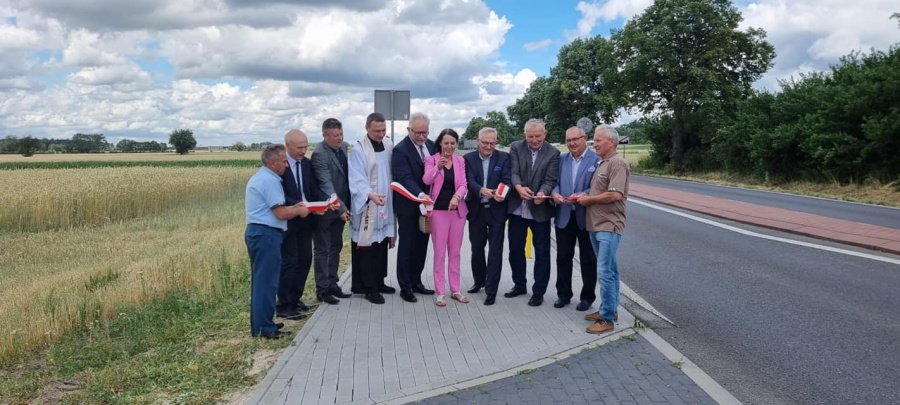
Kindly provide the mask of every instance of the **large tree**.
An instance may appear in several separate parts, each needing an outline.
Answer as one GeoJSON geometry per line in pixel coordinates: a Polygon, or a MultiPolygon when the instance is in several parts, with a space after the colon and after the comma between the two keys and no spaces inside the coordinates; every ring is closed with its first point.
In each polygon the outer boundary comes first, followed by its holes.
{"type": "Polygon", "coordinates": [[[489,111],[485,117],[475,117],[471,119],[463,135],[463,139],[477,139],[478,132],[485,127],[491,127],[496,129],[498,142],[503,145],[507,145],[512,141],[518,139],[516,128],[512,126],[503,112],[495,111],[489,111]]]}
{"type": "Polygon", "coordinates": [[[72,138],[74,150],[77,153],[98,153],[107,149],[109,145],[108,145],[104,135],[99,133],[86,134],[82,133],[76,133],[72,138]]]}
{"type": "Polygon", "coordinates": [[[27,136],[18,140],[18,150],[23,156],[28,157],[33,156],[35,152],[39,151],[42,145],[41,141],[39,139],[29,136],[27,136]]]}
{"type": "Polygon", "coordinates": [[[179,129],[181,130],[176,130],[171,133],[169,139],[169,144],[173,145],[177,153],[183,155],[187,154],[195,147],[197,143],[190,129],[179,129]]]}
{"type": "Polygon", "coordinates": [[[548,77],[537,77],[529,86],[521,98],[517,99],[515,103],[507,108],[507,112],[510,119],[519,133],[524,132],[524,125],[528,119],[535,118],[546,119],[548,114],[545,101],[549,90],[551,79],[548,77]]]}
{"type": "Polygon", "coordinates": [[[737,29],[743,17],[729,0],[657,0],[643,13],[627,23],[622,30],[614,31],[611,39],[620,68],[620,89],[628,99],[628,103],[648,115],[671,115],[671,162],[675,171],[683,169],[685,128],[699,117],[716,116],[720,111],[733,112],[733,105],[750,95],[752,83],[771,67],[775,55],[773,46],[765,41],[765,31],[749,27],[745,32],[737,29]]]}
{"type": "Polygon", "coordinates": [[[613,84],[617,67],[612,51],[611,43],[600,35],[589,39],[576,39],[559,50],[557,65],[550,70],[551,79],[545,101],[549,121],[559,125],[563,137],[565,129],[575,125],[579,118],[586,117],[593,122],[611,123],[618,117],[618,105],[613,84]]]}
{"type": "Polygon", "coordinates": [[[563,142],[565,130],[575,125],[579,118],[586,117],[595,122],[604,122],[611,123],[618,115],[619,96],[614,92],[618,88],[613,83],[616,77],[616,61],[613,56],[611,42],[600,36],[587,39],[577,38],[559,50],[557,65],[552,68],[548,77],[539,77],[531,84],[523,96],[507,109],[510,118],[521,132],[527,120],[533,118],[544,119],[549,141],[563,142]]]}

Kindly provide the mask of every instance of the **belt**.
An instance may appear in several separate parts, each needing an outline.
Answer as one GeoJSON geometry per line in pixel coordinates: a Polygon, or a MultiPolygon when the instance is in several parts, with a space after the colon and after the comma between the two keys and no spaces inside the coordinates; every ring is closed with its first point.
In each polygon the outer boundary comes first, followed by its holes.
{"type": "Polygon", "coordinates": [[[285,232],[282,229],[263,224],[255,223],[249,223],[248,226],[262,227],[271,229],[279,232],[281,233],[285,232]]]}

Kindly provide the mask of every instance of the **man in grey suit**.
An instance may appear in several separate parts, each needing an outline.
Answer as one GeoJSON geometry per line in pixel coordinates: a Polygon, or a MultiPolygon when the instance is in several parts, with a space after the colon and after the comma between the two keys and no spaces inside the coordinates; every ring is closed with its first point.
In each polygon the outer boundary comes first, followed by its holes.
{"type": "Polygon", "coordinates": [[[527,229],[531,230],[535,258],[533,294],[527,305],[538,306],[543,303],[543,296],[546,291],[550,276],[550,221],[554,214],[554,209],[548,201],[559,177],[559,160],[560,152],[546,140],[546,131],[543,121],[539,119],[529,119],[524,126],[525,140],[512,142],[510,146],[511,178],[514,189],[510,191],[508,198],[508,210],[510,214],[508,221],[509,259],[514,285],[504,296],[510,298],[527,294],[525,248],[527,229]]]}
{"type": "Polygon", "coordinates": [[[585,222],[586,208],[577,203],[577,198],[590,192],[591,181],[600,162],[599,158],[595,152],[587,149],[585,132],[580,127],[571,127],[566,132],[565,140],[569,152],[561,155],[560,162],[559,184],[554,189],[551,196],[556,209],[555,225],[557,252],[557,278],[556,287],[558,299],[554,304],[554,308],[562,308],[569,304],[573,295],[572,285],[573,263],[576,241],[579,247],[580,268],[583,284],[580,294],[580,301],[576,308],[579,311],[586,311],[596,299],[597,274],[596,270],[597,260],[585,222]]]}
{"type": "Polygon", "coordinates": [[[349,204],[350,200],[347,153],[349,144],[343,141],[342,122],[330,117],[323,122],[322,131],[324,141],[315,148],[311,157],[311,161],[316,184],[323,194],[327,196],[335,194],[340,202],[340,207],[314,219],[314,266],[317,297],[318,301],[334,305],[339,303],[338,298],[348,298],[352,295],[343,292],[337,284],[340,255],[343,245],[343,235],[344,225],[350,218],[349,204]]]}

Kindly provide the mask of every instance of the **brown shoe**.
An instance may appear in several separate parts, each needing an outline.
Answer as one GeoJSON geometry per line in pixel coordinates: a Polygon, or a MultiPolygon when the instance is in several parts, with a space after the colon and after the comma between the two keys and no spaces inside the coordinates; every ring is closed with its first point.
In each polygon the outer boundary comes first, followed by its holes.
{"type": "MultiPolygon", "coordinates": [[[[596,312],[585,315],[584,319],[589,321],[593,321],[595,322],[600,320],[600,317],[599,312],[596,312]]],[[[614,315],[614,322],[618,322],[618,316],[617,311],[614,315]]]]}
{"type": "Polygon", "coordinates": [[[614,325],[605,321],[601,320],[602,321],[597,321],[586,329],[586,332],[592,334],[600,334],[608,332],[614,330],[614,325]]]}

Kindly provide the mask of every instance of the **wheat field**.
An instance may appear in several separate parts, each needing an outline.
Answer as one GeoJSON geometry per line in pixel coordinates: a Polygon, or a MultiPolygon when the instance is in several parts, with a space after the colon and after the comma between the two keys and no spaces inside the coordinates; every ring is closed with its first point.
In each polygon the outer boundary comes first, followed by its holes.
{"type": "Polygon", "coordinates": [[[243,192],[246,182],[256,169],[224,167],[183,168],[153,167],[0,171],[0,264],[0,332],[0,363],[17,353],[47,344],[64,331],[76,326],[103,327],[104,321],[118,315],[115,310],[121,303],[143,303],[176,288],[209,292],[219,286],[220,268],[238,265],[247,256],[243,240],[243,192]]]}

